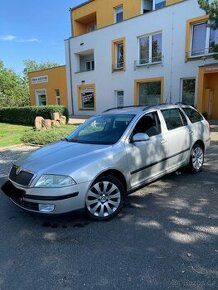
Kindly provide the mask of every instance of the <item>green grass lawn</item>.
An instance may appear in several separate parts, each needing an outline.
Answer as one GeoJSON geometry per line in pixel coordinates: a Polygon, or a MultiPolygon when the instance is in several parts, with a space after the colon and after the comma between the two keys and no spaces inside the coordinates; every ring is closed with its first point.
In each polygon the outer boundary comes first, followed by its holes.
{"type": "Polygon", "coordinates": [[[77,127],[74,125],[64,125],[59,127],[55,127],[48,130],[38,131],[34,130],[33,128],[28,126],[14,125],[10,124],[0,123],[0,147],[6,147],[8,146],[15,145],[23,143],[29,143],[42,145],[59,140],[64,137],[70,134],[70,132],[74,130],[77,127]]]}
{"type": "Polygon", "coordinates": [[[14,125],[10,124],[0,123],[0,147],[4,147],[12,145],[20,144],[22,143],[20,139],[23,134],[31,129],[31,127],[27,126],[14,125]]]}

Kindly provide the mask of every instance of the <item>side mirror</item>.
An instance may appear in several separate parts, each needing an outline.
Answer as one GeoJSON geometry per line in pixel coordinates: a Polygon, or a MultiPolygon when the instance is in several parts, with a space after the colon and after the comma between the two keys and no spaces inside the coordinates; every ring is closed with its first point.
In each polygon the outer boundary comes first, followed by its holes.
{"type": "Polygon", "coordinates": [[[133,136],[132,141],[133,142],[138,142],[147,141],[151,138],[145,133],[137,133],[133,136]]]}

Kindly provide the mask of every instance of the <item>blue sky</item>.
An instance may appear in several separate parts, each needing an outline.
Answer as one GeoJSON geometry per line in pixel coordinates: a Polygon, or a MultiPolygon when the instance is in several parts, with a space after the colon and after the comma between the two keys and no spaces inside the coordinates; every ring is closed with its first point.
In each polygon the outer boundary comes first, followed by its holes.
{"type": "Polygon", "coordinates": [[[18,73],[23,72],[23,60],[28,59],[36,60],[38,62],[48,61],[57,62],[61,64],[65,64],[64,39],[70,37],[71,33],[69,8],[74,7],[86,1],[86,0],[13,0],[1,1],[0,8],[0,58],[4,63],[5,67],[13,69],[18,73]]]}

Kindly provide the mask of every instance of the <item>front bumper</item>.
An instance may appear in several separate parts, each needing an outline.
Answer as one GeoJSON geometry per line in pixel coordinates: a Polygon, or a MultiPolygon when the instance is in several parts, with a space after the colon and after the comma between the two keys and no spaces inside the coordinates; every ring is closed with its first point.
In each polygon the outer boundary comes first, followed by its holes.
{"type": "Polygon", "coordinates": [[[84,183],[65,188],[25,188],[18,185],[9,180],[4,183],[2,187],[2,191],[18,206],[28,211],[41,213],[48,214],[60,214],[69,212],[81,209],[85,207],[85,197],[90,183],[84,183]],[[47,206],[53,209],[47,212],[41,210],[47,206]]]}

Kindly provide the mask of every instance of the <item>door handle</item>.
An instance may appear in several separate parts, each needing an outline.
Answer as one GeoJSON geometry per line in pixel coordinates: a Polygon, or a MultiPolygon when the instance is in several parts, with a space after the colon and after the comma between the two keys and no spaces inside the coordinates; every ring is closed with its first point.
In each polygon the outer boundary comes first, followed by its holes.
{"type": "Polygon", "coordinates": [[[166,139],[162,139],[161,142],[161,144],[165,144],[167,142],[166,139]]]}
{"type": "Polygon", "coordinates": [[[192,135],[193,135],[193,131],[191,130],[189,130],[189,134],[192,135]]]}

